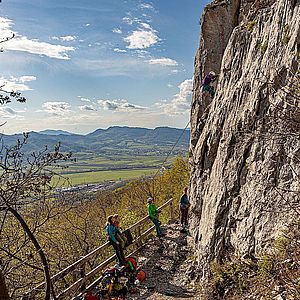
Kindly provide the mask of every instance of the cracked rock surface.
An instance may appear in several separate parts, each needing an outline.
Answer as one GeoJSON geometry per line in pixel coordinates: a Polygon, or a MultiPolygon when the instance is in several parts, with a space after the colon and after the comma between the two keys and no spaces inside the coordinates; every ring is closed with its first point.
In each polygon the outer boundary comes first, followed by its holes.
{"type": "Polygon", "coordinates": [[[299,75],[300,41],[300,1],[288,0],[267,1],[234,0],[230,1],[215,1],[206,7],[202,20],[200,46],[195,59],[194,87],[191,114],[190,168],[191,172],[190,194],[191,206],[191,233],[195,242],[198,261],[204,268],[209,266],[210,261],[232,255],[242,256],[253,255],[265,250],[286,225],[299,217],[296,211],[299,207],[300,142],[299,75]],[[220,75],[215,85],[216,94],[213,99],[201,90],[201,80],[210,70],[220,75]]]}

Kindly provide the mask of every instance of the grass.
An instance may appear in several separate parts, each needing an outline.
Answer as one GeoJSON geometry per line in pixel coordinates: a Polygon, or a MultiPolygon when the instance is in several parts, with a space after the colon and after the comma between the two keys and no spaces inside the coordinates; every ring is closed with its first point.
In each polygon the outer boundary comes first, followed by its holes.
{"type": "MultiPolygon", "coordinates": [[[[103,171],[84,172],[80,172],[71,174],[65,174],[64,177],[67,177],[72,185],[79,185],[84,184],[99,183],[110,180],[123,180],[132,179],[152,174],[157,171],[154,169],[144,168],[146,169],[117,170],[103,171]]],[[[67,186],[67,183],[63,184],[67,186]]]]}
{"type": "Polygon", "coordinates": [[[211,264],[212,275],[208,284],[203,291],[204,299],[224,299],[228,300],[257,299],[300,299],[300,222],[295,222],[287,226],[273,244],[268,247],[265,252],[244,259],[232,256],[230,259],[220,263],[215,262],[211,264]],[[280,287],[281,291],[277,289],[280,287]],[[273,296],[279,296],[278,298],[273,296]]]}
{"type": "MultiPolygon", "coordinates": [[[[70,179],[62,183],[63,180],[60,180],[59,186],[77,185],[99,183],[110,180],[121,180],[134,179],[146,175],[154,174],[160,167],[165,158],[163,155],[136,155],[136,156],[124,154],[118,156],[112,155],[111,156],[105,155],[101,155],[90,153],[81,152],[74,155],[76,161],[69,164],[67,168],[63,169],[60,174],[65,178],[70,179]]],[[[165,166],[166,167],[173,163],[175,157],[170,157],[165,166]]],[[[57,177],[53,182],[55,186],[57,183],[57,177]]]]}
{"type": "MultiPolygon", "coordinates": [[[[67,169],[64,169],[63,174],[79,173],[95,171],[103,171],[128,168],[135,169],[143,169],[152,168],[152,169],[161,165],[163,161],[163,157],[159,156],[131,156],[121,155],[117,157],[110,157],[95,155],[79,154],[81,155],[76,155],[76,162],[72,162],[72,164],[69,164],[67,169]]],[[[168,163],[170,163],[173,159],[171,157],[168,163]]]]}

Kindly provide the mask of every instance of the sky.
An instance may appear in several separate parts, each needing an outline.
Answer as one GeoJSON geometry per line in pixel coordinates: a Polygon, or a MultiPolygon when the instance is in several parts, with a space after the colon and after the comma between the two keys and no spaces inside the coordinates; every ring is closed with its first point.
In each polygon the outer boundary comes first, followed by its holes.
{"type": "Polygon", "coordinates": [[[1,133],[8,134],[49,129],[64,130],[75,133],[85,134],[100,128],[107,128],[111,126],[125,126],[153,128],[161,126],[184,128],[189,120],[194,60],[195,54],[198,47],[200,30],[199,21],[205,6],[210,0],[82,0],[47,1],[43,0],[3,0],[0,4],[0,36],[2,40],[14,34],[14,38],[0,45],[0,85],[7,91],[20,91],[27,100],[25,104],[13,102],[0,106],[0,123],[6,123],[0,127],[1,133]]]}

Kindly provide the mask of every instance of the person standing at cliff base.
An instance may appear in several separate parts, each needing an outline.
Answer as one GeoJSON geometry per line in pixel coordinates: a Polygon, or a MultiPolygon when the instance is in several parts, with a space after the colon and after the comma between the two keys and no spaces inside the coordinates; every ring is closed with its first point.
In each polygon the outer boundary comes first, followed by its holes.
{"type": "Polygon", "coordinates": [[[204,92],[208,92],[211,96],[213,98],[215,94],[215,88],[209,84],[213,83],[216,80],[217,76],[214,71],[210,71],[209,74],[204,77],[202,84],[202,91],[204,92]]]}
{"type": "Polygon", "coordinates": [[[188,226],[188,210],[190,205],[187,193],[188,193],[188,187],[185,187],[183,190],[183,194],[180,199],[179,210],[180,208],[181,220],[181,224],[184,228],[184,226],[188,226]]]}
{"type": "Polygon", "coordinates": [[[150,196],[147,200],[148,206],[147,211],[148,209],[148,216],[150,220],[154,223],[156,230],[157,236],[164,236],[164,234],[163,234],[160,226],[160,222],[158,218],[158,211],[154,203],[153,197],[152,199],[150,196]]]}
{"type": "Polygon", "coordinates": [[[116,222],[115,216],[112,215],[107,218],[106,231],[108,238],[109,241],[113,247],[115,251],[117,258],[119,266],[121,266],[125,265],[125,257],[120,243],[118,240],[119,236],[121,236],[121,232],[120,231],[114,224],[115,220],[116,222]]]}

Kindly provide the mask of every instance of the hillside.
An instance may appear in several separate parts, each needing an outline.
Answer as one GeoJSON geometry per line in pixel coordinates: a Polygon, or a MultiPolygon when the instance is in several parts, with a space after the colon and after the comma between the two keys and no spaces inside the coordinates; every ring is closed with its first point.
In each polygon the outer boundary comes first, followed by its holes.
{"type": "MultiPolygon", "coordinates": [[[[44,145],[51,147],[61,141],[62,151],[70,151],[74,153],[82,152],[96,154],[107,155],[112,156],[121,154],[138,155],[156,154],[163,155],[169,151],[177,141],[182,134],[182,136],[172,154],[183,154],[187,152],[189,140],[189,130],[185,130],[167,127],[160,127],[153,129],[114,126],[107,129],[98,129],[93,132],[86,135],[73,134],[66,132],[48,130],[44,132],[30,132],[28,142],[26,146],[26,151],[28,152],[41,150],[44,145]]],[[[17,139],[23,139],[21,134],[13,135],[2,135],[3,144],[7,146],[13,145],[17,139]]]]}

